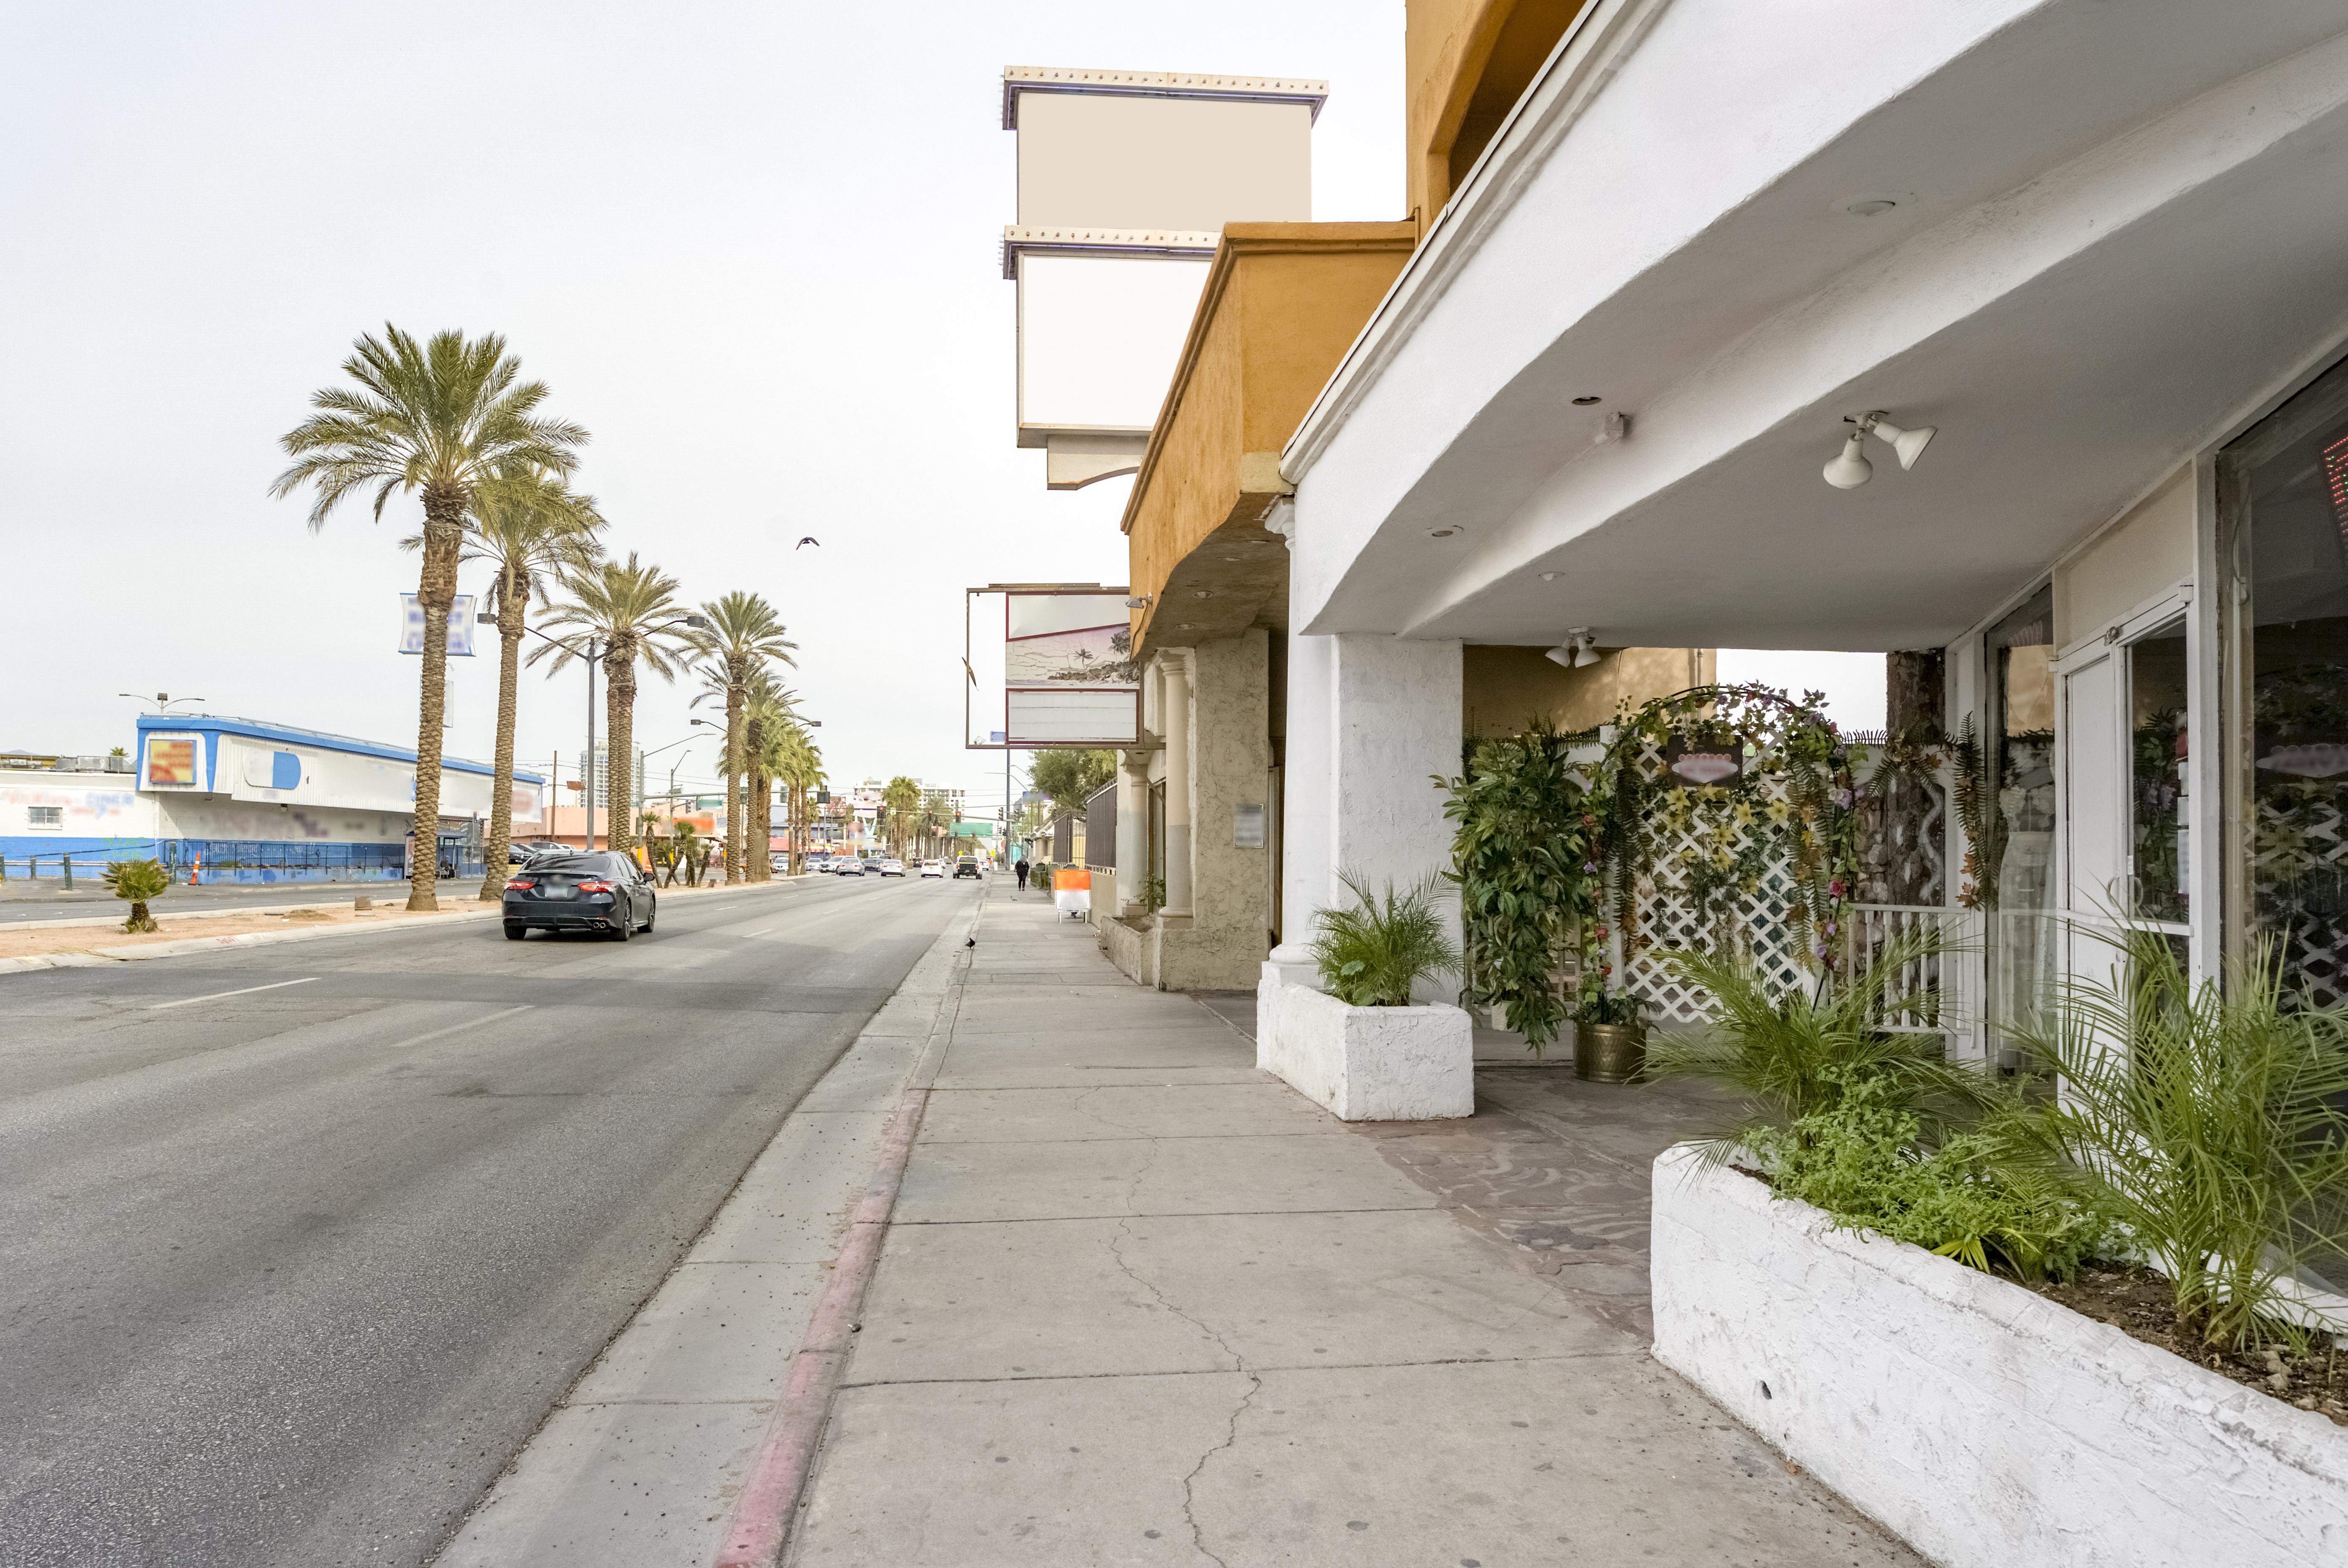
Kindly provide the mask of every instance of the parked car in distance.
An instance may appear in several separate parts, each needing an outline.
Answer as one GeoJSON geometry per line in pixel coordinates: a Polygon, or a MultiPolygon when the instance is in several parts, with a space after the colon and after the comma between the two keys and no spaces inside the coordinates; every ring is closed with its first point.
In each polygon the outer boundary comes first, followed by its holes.
{"type": "Polygon", "coordinates": [[[979,879],[981,876],[976,857],[973,856],[962,856],[957,861],[953,875],[958,879],[965,877],[979,879]]]}
{"type": "Polygon", "coordinates": [[[769,854],[770,870],[778,873],[788,873],[789,857],[788,853],[778,852],[769,854]]]}
{"type": "Polygon", "coordinates": [[[842,856],[835,863],[832,868],[835,875],[861,876],[866,873],[862,861],[851,856],[842,856]]]}
{"type": "Polygon", "coordinates": [[[901,860],[891,858],[880,861],[878,867],[878,874],[884,877],[892,876],[900,877],[907,876],[907,867],[901,860]]]}
{"type": "Polygon", "coordinates": [[[919,874],[922,878],[942,878],[945,876],[944,864],[941,859],[932,858],[924,860],[920,863],[919,874]]]}
{"type": "Polygon", "coordinates": [[[656,914],[656,895],[652,881],[630,856],[615,853],[573,851],[563,855],[542,854],[508,876],[502,900],[503,932],[508,940],[523,940],[530,929],[597,931],[625,941],[638,931],[651,932],[656,914]]]}
{"type": "Polygon", "coordinates": [[[809,873],[827,873],[830,869],[831,858],[829,855],[810,853],[805,858],[805,868],[809,873]]]}

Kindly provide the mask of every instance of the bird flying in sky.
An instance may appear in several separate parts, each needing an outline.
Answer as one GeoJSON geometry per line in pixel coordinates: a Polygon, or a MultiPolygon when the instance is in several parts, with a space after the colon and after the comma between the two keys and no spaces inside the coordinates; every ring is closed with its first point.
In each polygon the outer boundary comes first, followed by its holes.
{"type": "Polygon", "coordinates": [[[820,548],[819,541],[811,536],[803,537],[794,548],[802,548],[808,545],[816,545],[820,548]]]}

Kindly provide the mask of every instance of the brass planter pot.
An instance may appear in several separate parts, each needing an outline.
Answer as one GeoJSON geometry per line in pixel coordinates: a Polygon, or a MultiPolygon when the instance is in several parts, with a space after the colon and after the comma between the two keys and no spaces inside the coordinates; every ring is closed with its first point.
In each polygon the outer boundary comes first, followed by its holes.
{"type": "Polygon", "coordinates": [[[1643,1025],[1575,1025],[1574,1058],[1576,1077],[1586,1081],[1606,1083],[1626,1083],[1639,1081],[1643,1075],[1646,1027],[1643,1025]]]}

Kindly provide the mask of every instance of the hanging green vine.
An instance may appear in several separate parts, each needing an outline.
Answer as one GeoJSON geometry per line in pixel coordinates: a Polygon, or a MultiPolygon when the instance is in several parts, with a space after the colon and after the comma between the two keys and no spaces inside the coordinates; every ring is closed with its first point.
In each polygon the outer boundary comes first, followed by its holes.
{"type": "Polygon", "coordinates": [[[1598,854],[1595,864],[1627,951],[1641,945],[1635,917],[1639,883],[1653,872],[1655,829],[1667,826],[1693,845],[1682,851],[1684,882],[1701,918],[1724,928],[1736,899],[1757,894],[1774,849],[1783,848],[1794,886],[1786,917],[1806,927],[1800,951],[1812,968],[1832,969],[1858,872],[1858,817],[1851,755],[1836,725],[1820,712],[1823,693],[1807,692],[1799,702],[1770,687],[1748,684],[1697,686],[1649,702],[1620,719],[1592,790],[1598,854]],[[1740,771],[1713,783],[1678,783],[1649,753],[1666,753],[1675,741],[1684,749],[1741,753],[1740,771]]]}
{"type": "Polygon", "coordinates": [[[1461,915],[1468,955],[1466,1000],[1501,1008],[1506,1026],[1521,1033],[1536,1055],[1557,1038],[1567,1013],[1554,979],[1562,956],[1594,907],[1585,834],[1584,788],[1568,757],[1572,745],[1542,723],[1522,735],[1475,745],[1461,777],[1439,781],[1448,793],[1445,815],[1456,823],[1452,878],[1461,888],[1461,915]]]}

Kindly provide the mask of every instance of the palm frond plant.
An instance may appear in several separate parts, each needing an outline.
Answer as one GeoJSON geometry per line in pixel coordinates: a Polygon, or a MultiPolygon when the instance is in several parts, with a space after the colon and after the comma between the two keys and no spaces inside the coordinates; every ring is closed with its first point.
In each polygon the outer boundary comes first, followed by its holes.
{"type": "Polygon", "coordinates": [[[770,661],[791,665],[797,645],[786,636],[784,625],[773,605],[761,595],[736,590],[702,606],[700,613],[709,624],[699,640],[699,651],[712,661],[705,679],[723,699],[726,726],[726,878],[728,884],[743,881],[745,816],[741,781],[746,760],[745,706],[751,678],[770,661]]]}
{"type": "Polygon", "coordinates": [[[122,927],[126,933],[152,933],[160,927],[149,910],[149,903],[167,891],[170,882],[168,872],[153,858],[110,862],[102,874],[104,883],[117,897],[129,902],[130,909],[122,927]]]}
{"type": "MultiPolygon", "coordinates": [[[[448,615],[454,601],[465,519],[483,487],[501,477],[530,470],[567,478],[589,436],[583,427],[539,415],[549,390],[541,381],[520,382],[520,364],[494,333],[470,341],[455,330],[436,333],[424,343],[388,324],[382,338],[362,334],[342,368],[353,384],[326,386],[311,396],[317,412],[280,439],[293,462],[269,487],[274,497],[315,486],[308,526],[317,532],[345,497],[372,487],[376,520],[394,493],[417,491],[424,512],[422,560],[417,594],[424,632],[413,826],[418,845],[433,844],[438,830],[448,615]]],[[[417,856],[407,907],[437,909],[437,857],[417,856]]]]}
{"type": "Polygon", "coordinates": [[[2054,1007],[2010,1031],[2060,1075],[2061,1091],[2051,1102],[2013,1118],[2006,1132],[2038,1169],[2073,1182],[2084,1197],[2113,1213],[2136,1252],[2169,1281],[2179,1327],[2217,1348],[2305,1338],[2291,1306],[2301,1275],[2327,1270],[2335,1290],[2348,1257],[2348,1010],[2285,1009],[2281,958],[2271,948],[2196,986],[2164,933],[2128,927],[2116,943],[2121,966],[2109,980],[2074,976],[2056,987],[2054,1007]]]}
{"type": "MultiPolygon", "coordinates": [[[[594,532],[603,525],[592,497],[573,492],[561,477],[535,470],[498,478],[479,487],[471,505],[460,560],[488,564],[493,572],[481,620],[499,629],[500,646],[499,684],[490,815],[485,845],[485,876],[478,897],[488,902],[502,898],[511,833],[513,773],[521,649],[531,599],[545,600],[550,585],[562,574],[590,566],[601,554],[594,532]]],[[[420,548],[419,536],[401,542],[420,548]]]]}
{"type": "Polygon", "coordinates": [[[1809,990],[1797,987],[1776,997],[1746,955],[1674,949],[1663,956],[1676,979],[1712,995],[1717,1020],[1708,1030],[1651,1041],[1645,1061],[1649,1077],[1700,1079],[1741,1093],[1746,1102],[1740,1118],[1708,1147],[1715,1159],[1770,1132],[1804,1142],[1801,1122],[1837,1106],[1856,1080],[1877,1080],[1886,1086],[1888,1107],[1895,1113],[1918,1115],[1928,1135],[1967,1124],[1999,1102],[1995,1082],[1970,1065],[1947,1060],[1939,1035],[1895,1031],[1885,1027],[1914,1004],[1896,989],[1927,959],[1953,950],[1953,944],[1931,927],[1914,927],[1888,940],[1855,975],[1824,973],[1809,990]]]}
{"type": "MultiPolygon", "coordinates": [[[[567,629],[603,645],[602,659],[606,678],[607,726],[606,813],[611,850],[624,853],[633,846],[633,714],[638,662],[665,681],[673,681],[699,643],[695,632],[686,627],[685,608],[675,600],[679,583],[631,552],[624,562],[604,560],[564,573],[561,583],[569,598],[556,604],[544,620],[545,626],[567,629]]],[[[530,663],[551,655],[550,676],[583,653],[569,641],[545,643],[530,655],[530,663]]]]}
{"type": "Polygon", "coordinates": [[[1390,881],[1382,895],[1372,892],[1354,874],[1344,874],[1340,879],[1355,902],[1351,907],[1323,907],[1314,915],[1315,934],[1310,948],[1327,991],[1349,1005],[1363,1007],[1403,1007],[1411,1005],[1411,991],[1417,982],[1458,970],[1461,954],[1448,933],[1439,901],[1445,884],[1440,873],[1433,873],[1399,891],[1390,881]]]}

